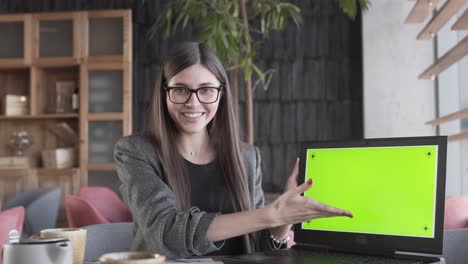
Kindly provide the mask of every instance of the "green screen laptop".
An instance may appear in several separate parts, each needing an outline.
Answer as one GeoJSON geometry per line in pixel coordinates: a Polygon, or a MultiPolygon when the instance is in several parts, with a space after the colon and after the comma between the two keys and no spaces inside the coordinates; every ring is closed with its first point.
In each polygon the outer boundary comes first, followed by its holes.
{"type": "Polygon", "coordinates": [[[296,225],[294,230],[296,246],[291,249],[262,253],[248,254],[227,259],[226,263],[338,263],[342,264],[369,263],[445,263],[440,256],[442,252],[444,203],[445,197],[446,137],[420,137],[416,138],[394,138],[338,141],[305,142],[301,143],[299,185],[311,178],[314,183],[303,195],[324,203],[353,212],[354,218],[340,217],[316,219],[296,225]]]}

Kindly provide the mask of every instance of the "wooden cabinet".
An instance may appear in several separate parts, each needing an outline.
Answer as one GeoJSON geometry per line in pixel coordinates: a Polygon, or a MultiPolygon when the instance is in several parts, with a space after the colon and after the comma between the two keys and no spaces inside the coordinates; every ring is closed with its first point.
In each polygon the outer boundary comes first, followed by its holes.
{"type": "Polygon", "coordinates": [[[25,169],[20,169],[10,170],[5,169],[0,171],[1,175],[0,178],[0,193],[2,194],[0,198],[4,199],[13,196],[17,193],[30,188],[30,186],[34,186],[37,184],[31,174],[29,174],[29,171],[25,169]]]}
{"type": "Polygon", "coordinates": [[[26,101],[25,114],[15,115],[5,115],[6,102],[0,104],[0,157],[12,156],[8,144],[11,134],[17,131],[24,130],[30,133],[33,143],[31,147],[26,150],[25,155],[37,160],[38,168],[12,169],[0,168],[0,199],[4,200],[23,190],[39,187],[60,186],[66,194],[75,194],[80,187],[88,184],[88,172],[100,172],[106,175],[115,171],[112,158],[113,146],[118,138],[131,133],[131,101],[132,51],[131,10],[110,10],[108,11],[69,12],[10,15],[0,15],[0,80],[0,102],[8,95],[17,95],[26,101]],[[47,149],[64,148],[73,146],[78,151],[77,165],[67,169],[44,168],[41,161],[41,151],[47,149]],[[52,128],[58,124],[64,124],[77,134],[77,143],[73,145],[57,136],[52,128]],[[63,108],[57,107],[62,104],[69,106],[70,102],[69,93],[62,97],[63,85],[72,83],[79,97],[79,108],[67,107],[63,108]]]}

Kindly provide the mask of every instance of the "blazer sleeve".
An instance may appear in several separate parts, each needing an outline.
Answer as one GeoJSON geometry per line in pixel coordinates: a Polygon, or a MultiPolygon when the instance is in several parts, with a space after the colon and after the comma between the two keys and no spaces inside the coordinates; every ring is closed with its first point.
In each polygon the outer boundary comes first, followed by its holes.
{"type": "MultiPolygon", "coordinates": [[[[262,162],[260,150],[256,147],[254,147],[255,151],[255,170],[253,182],[254,186],[254,201],[255,209],[264,207],[265,200],[264,197],[264,193],[262,187],[262,162]]],[[[263,229],[265,230],[258,231],[255,246],[255,251],[259,252],[264,251],[269,251],[273,250],[270,237],[270,229],[263,229]]]]}
{"type": "Polygon", "coordinates": [[[256,147],[254,147],[255,151],[255,163],[254,184],[254,201],[255,209],[264,207],[264,193],[262,187],[262,162],[260,150],[256,147]]]}
{"type": "Polygon", "coordinates": [[[217,213],[209,213],[202,211],[197,207],[193,207],[188,210],[179,210],[176,205],[176,198],[174,193],[163,180],[161,166],[155,162],[151,162],[141,147],[142,140],[134,140],[131,136],[123,138],[116,143],[114,153],[118,176],[121,182],[121,190],[123,198],[131,210],[136,225],[148,250],[164,255],[169,258],[177,258],[195,255],[203,255],[221,248],[224,241],[213,243],[207,239],[207,230],[217,213]]]}

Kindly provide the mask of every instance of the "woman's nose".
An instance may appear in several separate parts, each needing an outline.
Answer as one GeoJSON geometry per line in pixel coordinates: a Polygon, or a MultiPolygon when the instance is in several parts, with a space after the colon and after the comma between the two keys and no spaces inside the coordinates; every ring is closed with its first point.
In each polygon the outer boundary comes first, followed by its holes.
{"type": "Polygon", "coordinates": [[[186,104],[188,106],[192,106],[201,104],[197,97],[196,93],[191,93],[191,95],[189,99],[186,104]]]}

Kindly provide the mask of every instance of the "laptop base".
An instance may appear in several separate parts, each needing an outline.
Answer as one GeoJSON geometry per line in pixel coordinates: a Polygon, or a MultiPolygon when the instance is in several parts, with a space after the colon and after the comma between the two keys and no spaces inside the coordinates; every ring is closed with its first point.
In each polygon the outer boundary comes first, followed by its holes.
{"type": "Polygon", "coordinates": [[[396,258],[365,255],[360,255],[337,252],[330,252],[322,250],[313,251],[309,250],[304,250],[291,248],[274,251],[262,252],[229,257],[223,258],[223,263],[228,264],[253,263],[289,264],[359,264],[363,263],[368,264],[372,263],[379,264],[445,264],[445,262],[442,258],[423,256],[404,256],[396,258]]]}

